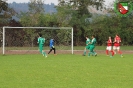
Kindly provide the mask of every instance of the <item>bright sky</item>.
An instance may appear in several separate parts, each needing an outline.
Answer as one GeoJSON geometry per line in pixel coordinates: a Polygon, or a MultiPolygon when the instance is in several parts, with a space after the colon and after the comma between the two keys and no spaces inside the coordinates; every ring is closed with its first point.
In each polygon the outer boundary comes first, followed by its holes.
{"type": "MultiPolygon", "coordinates": [[[[9,3],[16,2],[17,3],[21,3],[25,2],[26,3],[30,1],[31,0],[6,0],[8,4],[9,3]]],[[[56,6],[58,4],[58,0],[43,0],[45,4],[49,4],[54,3],[56,6]]]]}
{"type": "MultiPolygon", "coordinates": [[[[25,2],[26,3],[30,1],[28,0],[5,0],[9,3],[16,2],[17,3],[21,3],[25,2]]],[[[54,3],[56,6],[58,4],[58,0],[43,0],[45,4],[49,4],[54,3]]],[[[108,5],[115,0],[105,0],[105,4],[108,5]]]]}

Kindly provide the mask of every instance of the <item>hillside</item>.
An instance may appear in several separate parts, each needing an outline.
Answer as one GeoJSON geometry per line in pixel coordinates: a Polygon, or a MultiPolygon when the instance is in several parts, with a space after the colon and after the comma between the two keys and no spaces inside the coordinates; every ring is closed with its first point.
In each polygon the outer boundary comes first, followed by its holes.
{"type": "MultiPolygon", "coordinates": [[[[28,3],[18,3],[15,2],[7,4],[9,5],[9,7],[13,8],[17,13],[18,11],[18,13],[22,11],[23,12],[27,12],[28,10],[28,3]]],[[[56,9],[54,4],[52,3],[50,4],[44,4],[44,9],[46,13],[51,13],[56,12],[56,9]]]]}

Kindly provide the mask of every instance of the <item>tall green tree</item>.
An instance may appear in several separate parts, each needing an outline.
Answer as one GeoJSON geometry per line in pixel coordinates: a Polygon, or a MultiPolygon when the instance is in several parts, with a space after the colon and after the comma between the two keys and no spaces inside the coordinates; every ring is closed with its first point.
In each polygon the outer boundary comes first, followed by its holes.
{"type": "Polygon", "coordinates": [[[0,0],[0,24],[1,26],[5,26],[9,24],[9,23],[12,18],[12,16],[13,16],[17,13],[13,10],[15,9],[13,9],[9,7],[8,8],[8,3],[7,3],[4,1],[0,0]]]}
{"type": "MultiPolygon", "coordinates": [[[[29,11],[27,12],[21,12],[20,17],[20,24],[21,22],[22,26],[27,27],[33,27],[38,26],[39,22],[39,16],[40,18],[41,14],[44,14],[44,9],[43,4],[44,6],[44,1],[42,0],[30,0],[28,7],[29,5],[29,11]]],[[[30,28],[30,30],[26,29],[23,29],[26,31],[27,35],[29,35],[31,37],[32,47],[33,45],[33,41],[36,35],[36,30],[35,29],[31,30],[30,28]]]]}
{"type": "Polygon", "coordinates": [[[74,29],[74,42],[75,44],[73,45],[78,45],[81,40],[82,40],[85,33],[86,29],[88,29],[90,22],[88,21],[86,21],[86,19],[91,17],[92,16],[91,13],[90,13],[88,8],[90,7],[88,6],[91,6],[97,9],[98,10],[100,10],[104,8],[104,3],[103,5],[104,0],[97,0],[99,1],[91,0],[59,0],[59,5],[56,7],[58,12],[58,21],[60,21],[60,24],[65,23],[65,22],[69,24],[63,24],[64,27],[64,25],[68,26],[68,25],[73,27],[74,29]]]}
{"type": "Polygon", "coordinates": [[[20,16],[20,20],[23,26],[37,26],[38,24],[40,15],[44,13],[44,7],[43,9],[44,1],[40,0],[30,0],[29,5],[28,3],[29,11],[27,12],[21,12],[20,16]]]}
{"type": "MultiPolygon", "coordinates": [[[[10,23],[12,19],[12,16],[16,15],[16,12],[14,11],[15,10],[9,7],[8,7],[8,3],[6,3],[5,1],[2,0],[0,0],[0,32],[2,31],[2,28],[3,26],[10,26],[10,23]]],[[[2,33],[0,33],[0,38],[3,38],[1,37],[2,36],[2,33]]],[[[1,40],[2,40],[2,39],[1,40]]]]}
{"type": "Polygon", "coordinates": [[[132,35],[133,35],[133,31],[132,26],[133,28],[132,19],[133,21],[132,16],[123,17],[115,15],[105,16],[107,15],[100,15],[102,16],[97,16],[90,25],[90,29],[92,30],[88,30],[88,34],[90,32],[95,34],[97,37],[97,43],[100,45],[106,45],[106,42],[109,36],[111,36],[114,41],[114,38],[117,33],[118,34],[119,34],[122,40],[122,43],[120,44],[125,45],[131,45],[133,44],[133,40],[132,35]]]}

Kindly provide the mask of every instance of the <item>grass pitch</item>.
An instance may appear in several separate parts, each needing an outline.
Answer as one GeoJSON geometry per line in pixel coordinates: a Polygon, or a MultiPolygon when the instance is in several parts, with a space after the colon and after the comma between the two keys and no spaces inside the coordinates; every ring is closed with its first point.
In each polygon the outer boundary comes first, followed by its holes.
{"type": "Polygon", "coordinates": [[[37,55],[12,55],[0,56],[0,88],[133,88],[133,75],[132,77],[133,71],[133,60],[132,55],[125,55],[123,59],[118,55],[116,55],[112,58],[108,57],[105,55],[99,55],[96,57],[92,56],[90,57],[79,55],[74,55],[68,54],[66,55],[60,54],[56,56],[52,55],[50,55],[46,58],[44,57],[40,54],[35,54],[37,55]]]}

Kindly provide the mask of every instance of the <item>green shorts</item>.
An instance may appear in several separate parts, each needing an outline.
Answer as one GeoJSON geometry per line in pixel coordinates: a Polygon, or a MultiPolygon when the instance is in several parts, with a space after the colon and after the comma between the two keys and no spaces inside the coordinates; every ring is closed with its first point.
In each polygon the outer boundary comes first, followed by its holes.
{"type": "Polygon", "coordinates": [[[44,48],[44,45],[39,45],[39,50],[41,54],[44,48]]]}
{"type": "Polygon", "coordinates": [[[95,47],[96,46],[91,45],[89,49],[91,51],[93,51],[95,47]]]}
{"type": "Polygon", "coordinates": [[[90,48],[89,44],[87,47],[86,45],[86,49],[89,49],[90,48]]]}

